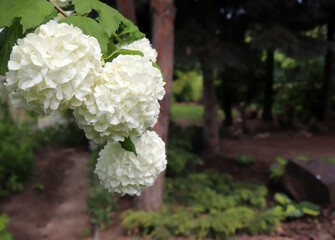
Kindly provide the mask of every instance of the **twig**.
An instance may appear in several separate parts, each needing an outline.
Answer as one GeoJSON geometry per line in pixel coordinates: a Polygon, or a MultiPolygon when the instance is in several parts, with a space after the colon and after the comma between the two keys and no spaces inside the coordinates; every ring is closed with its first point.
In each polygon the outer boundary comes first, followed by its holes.
{"type": "Polygon", "coordinates": [[[65,17],[69,17],[70,15],[67,13],[60,7],[52,0],[47,0],[52,3],[53,3],[55,9],[59,12],[65,17]]]}

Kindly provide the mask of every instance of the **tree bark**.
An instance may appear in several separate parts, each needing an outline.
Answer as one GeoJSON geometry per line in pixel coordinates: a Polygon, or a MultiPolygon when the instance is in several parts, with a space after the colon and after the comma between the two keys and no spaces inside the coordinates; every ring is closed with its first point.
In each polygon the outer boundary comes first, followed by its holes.
{"type": "MultiPolygon", "coordinates": [[[[232,109],[232,93],[233,89],[230,85],[229,83],[223,85],[223,97],[222,106],[225,114],[225,118],[223,122],[223,126],[227,127],[232,126],[233,122],[232,109]]],[[[224,81],[224,79],[221,80],[224,81]]]]}
{"type": "Polygon", "coordinates": [[[209,153],[214,155],[218,153],[219,149],[219,133],[218,128],[217,107],[217,103],[215,91],[213,69],[208,62],[207,56],[202,55],[200,61],[201,59],[201,65],[203,76],[203,93],[204,115],[203,114],[204,122],[204,132],[205,150],[209,153]]]}
{"type": "MultiPolygon", "coordinates": [[[[332,90],[333,85],[332,83],[333,79],[332,74],[333,73],[334,55],[333,51],[329,49],[326,54],[325,60],[324,71],[324,77],[323,82],[322,95],[320,99],[320,106],[319,108],[320,110],[318,118],[319,121],[331,120],[332,104],[331,106],[332,90]]],[[[327,25],[328,30],[327,35],[327,40],[331,42],[335,41],[334,40],[334,35],[335,31],[334,20],[335,20],[332,16],[329,20],[329,21],[327,25]]]]}
{"type": "Polygon", "coordinates": [[[117,0],[117,7],[121,14],[123,15],[130,20],[136,25],[136,17],[134,5],[133,0],[117,0]]]}
{"type": "Polygon", "coordinates": [[[263,106],[263,112],[262,117],[263,121],[272,121],[273,119],[272,113],[273,97],[273,87],[274,79],[273,75],[274,67],[274,50],[268,48],[267,52],[266,67],[267,72],[267,76],[265,86],[265,94],[263,106]]]}
{"type": "MultiPolygon", "coordinates": [[[[166,85],[165,87],[166,93],[164,99],[160,102],[161,106],[161,109],[157,124],[155,125],[154,129],[167,145],[168,136],[169,118],[170,109],[173,71],[174,38],[174,28],[175,8],[173,0],[151,0],[150,7],[151,5],[153,27],[152,31],[153,37],[153,47],[157,49],[158,55],[157,64],[160,66],[165,78],[166,85]]],[[[137,209],[147,211],[160,210],[163,203],[163,189],[165,173],[163,173],[158,176],[154,185],[143,191],[140,197],[137,197],[135,201],[137,209]]]]}

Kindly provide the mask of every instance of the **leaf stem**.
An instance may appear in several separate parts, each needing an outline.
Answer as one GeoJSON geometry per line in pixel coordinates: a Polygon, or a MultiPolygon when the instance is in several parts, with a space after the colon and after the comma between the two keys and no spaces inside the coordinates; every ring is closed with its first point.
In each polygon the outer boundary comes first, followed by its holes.
{"type": "Polygon", "coordinates": [[[47,0],[52,3],[53,3],[55,9],[59,12],[65,17],[69,17],[70,15],[67,13],[60,7],[52,0],[47,0]]]}

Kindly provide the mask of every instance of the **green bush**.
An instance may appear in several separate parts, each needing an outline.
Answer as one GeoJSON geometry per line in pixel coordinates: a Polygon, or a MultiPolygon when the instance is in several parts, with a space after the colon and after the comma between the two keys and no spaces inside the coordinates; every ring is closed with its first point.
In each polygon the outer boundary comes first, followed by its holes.
{"type": "Polygon", "coordinates": [[[7,223],[9,222],[9,217],[7,215],[3,214],[0,217],[0,240],[13,240],[13,238],[11,234],[6,230],[7,223]]]}
{"type": "Polygon", "coordinates": [[[10,192],[21,191],[24,189],[23,183],[28,177],[33,164],[33,160],[34,156],[33,151],[34,145],[34,141],[32,141],[32,137],[29,130],[24,127],[18,127],[13,121],[8,119],[4,120],[0,117],[0,198],[5,196],[9,194],[10,192]]]}
{"type": "Polygon", "coordinates": [[[98,146],[92,153],[91,160],[88,165],[88,178],[91,185],[89,192],[89,196],[87,200],[86,211],[90,216],[91,220],[89,221],[94,225],[101,229],[111,224],[111,218],[113,210],[117,209],[117,199],[115,195],[107,191],[104,187],[99,184],[99,179],[94,173],[95,166],[97,161],[99,151],[104,146],[98,146]]]}
{"type": "Polygon", "coordinates": [[[247,231],[251,233],[262,233],[270,231],[277,228],[280,222],[281,214],[276,214],[276,210],[266,209],[266,200],[267,190],[263,183],[255,182],[234,181],[230,175],[223,174],[210,170],[201,173],[190,173],[185,177],[167,178],[164,194],[165,202],[170,203],[165,205],[161,211],[148,213],[139,211],[129,210],[122,214],[122,225],[127,228],[128,234],[135,235],[143,235],[149,238],[158,239],[165,239],[170,237],[179,235],[190,236],[201,239],[207,237],[217,239],[226,239],[235,234],[241,231],[247,231]]]}
{"type": "Polygon", "coordinates": [[[43,148],[47,146],[54,146],[66,148],[68,147],[83,146],[87,146],[88,142],[85,135],[84,131],[79,128],[73,119],[71,119],[66,123],[62,124],[58,124],[51,126],[49,126],[41,130],[37,131],[35,138],[38,143],[38,148],[43,148]]]}
{"type": "Polygon", "coordinates": [[[192,144],[187,141],[180,139],[173,139],[169,141],[167,152],[168,165],[167,166],[167,176],[177,176],[184,175],[190,172],[191,171],[195,170],[196,167],[203,164],[203,162],[201,158],[192,152],[192,144]]]}
{"type": "Polygon", "coordinates": [[[182,102],[196,102],[201,100],[202,96],[202,77],[195,71],[184,72],[180,71],[175,71],[175,75],[177,76],[177,80],[174,81],[172,87],[172,95],[173,101],[182,102]]]}
{"type": "Polygon", "coordinates": [[[243,155],[238,155],[235,159],[235,161],[238,165],[245,166],[253,165],[255,162],[253,158],[243,155]]]}

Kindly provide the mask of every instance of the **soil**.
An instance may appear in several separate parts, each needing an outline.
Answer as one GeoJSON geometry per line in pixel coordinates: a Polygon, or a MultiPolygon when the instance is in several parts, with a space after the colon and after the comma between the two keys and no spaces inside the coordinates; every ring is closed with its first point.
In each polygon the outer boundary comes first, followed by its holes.
{"type": "MultiPolygon", "coordinates": [[[[4,199],[0,204],[0,213],[6,213],[11,219],[7,229],[13,234],[15,240],[82,240],[92,238],[92,227],[89,222],[89,218],[85,213],[86,199],[88,195],[89,184],[87,180],[85,168],[89,160],[90,153],[82,149],[62,149],[48,148],[37,154],[35,162],[36,166],[31,181],[23,192],[4,199]],[[38,184],[42,184],[45,189],[39,189],[38,184]]],[[[232,174],[237,179],[257,179],[268,183],[269,165],[274,162],[274,157],[279,156],[286,158],[294,158],[298,156],[305,156],[312,159],[335,157],[335,134],[331,132],[327,134],[292,134],[292,132],[271,132],[273,133],[260,134],[232,139],[224,139],[221,143],[221,154],[214,159],[207,159],[205,168],[212,168],[232,174]],[[233,160],[239,153],[255,158],[256,163],[249,167],[237,166],[233,160]]],[[[306,217],[296,220],[283,223],[275,232],[265,235],[256,236],[242,235],[237,237],[238,240],[335,240],[335,209],[324,207],[319,218],[306,217]]],[[[125,239],[134,240],[139,238],[127,237],[125,231],[120,225],[120,215],[122,211],[132,207],[132,197],[123,197],[118,200],[119,209],[115,211],[112,217],[112,224],[109,228],[99,232],[99,240],[125,239]]],[[[185,238],[179,237],[172,240],[190,240],[193,238],[185,238]]]]}

